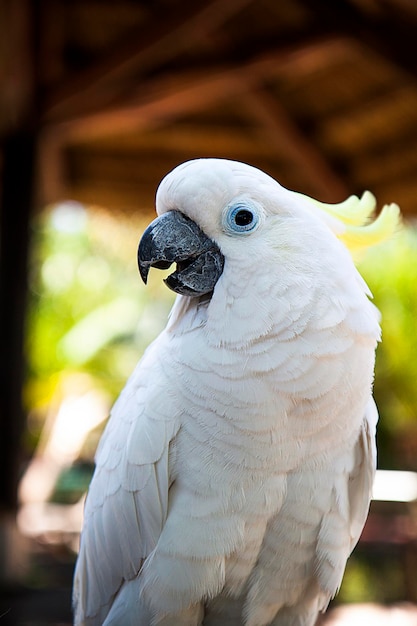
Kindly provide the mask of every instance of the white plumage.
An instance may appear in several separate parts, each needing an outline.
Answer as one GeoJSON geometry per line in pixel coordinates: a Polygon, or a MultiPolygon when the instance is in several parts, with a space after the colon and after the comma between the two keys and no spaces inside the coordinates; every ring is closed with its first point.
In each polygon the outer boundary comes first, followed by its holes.
{"type": "MultiPolygon", "coordinates": [[[[286,189],[256,168],[225,160],[209,159],[188,162],[175,169],[162,181],[157,194],[157,214],[176,211],[191,219],[220,248],[225,265],[212,293],[196,297],[178,295],[166,328],[147,350],[114,407],[96,456],[97,465],[88,496],[74,587],[75,623],[81,625],[130,626],[179,625],[310,626],[339,588],[347,559],[358,539],[368,511],[375,466],[375,428],[378,415],[371,395],[375,349],[380,333],[377,311],[368,298],[368,291],[340,237],[348,236],[350,227],[329,208],[286,189]]],[[[360,231],[359,218],[354,218],[352,230],[360,231]]]]}

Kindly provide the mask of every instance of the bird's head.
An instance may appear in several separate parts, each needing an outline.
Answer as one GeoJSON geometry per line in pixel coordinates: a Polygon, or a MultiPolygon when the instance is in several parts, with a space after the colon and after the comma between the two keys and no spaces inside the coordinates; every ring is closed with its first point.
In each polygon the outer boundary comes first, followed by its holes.
{"type": "Polygon", "coordinates": [[[398,223],[399,208],[395,205],[386,206],[374,223],[368,223],[375,206],[375,199],[368,191],[360,198],[352,196],[342,203],[332,205],[324,204],[298,193],[286,189],[266,174],[246,164],[222,159],[197,159],[178,166],[163,179],[157,191],[156,206],[158,216],[147,228],[139,244],[138,259],[140,273],[145,284],[150,267],[168,269],[173,262],[177,264],[176,269],[166,280],[166,284],[179,295],[200,296],[212,292],[227,263],[239,262],[239,268],[249,268],[250,264],[287,259],[294,265],[296,259],[304,259],[306,265],[328,253],[330,259],[338,238],[350,248],[354,249],[376,243],[390,234],[398,223]]]}

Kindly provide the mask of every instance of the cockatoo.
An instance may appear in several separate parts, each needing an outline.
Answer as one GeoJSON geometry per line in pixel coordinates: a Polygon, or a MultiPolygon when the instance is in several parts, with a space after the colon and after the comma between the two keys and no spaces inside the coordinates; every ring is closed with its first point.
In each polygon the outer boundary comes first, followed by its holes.
{"type": "Polygon", "coordinates": [[[369,290],[356,269],[349,250],[381,240],[396,227],[399,207],[387,205],[373,224],[366,224],[376,202],[369,192],[336,205],[327,205],[286,189],[268,175],[249,165],[221,159],[196,159],[176,167],[160,184],[156,198],[157,217],[148,227],[140,242],[138,254],[140,272],[145,284],[150,267],[165,268],[176,262],[176,269],[165,282],[178,294],[166,328],[146,351],[114,407],[97,452],[95,473],[88,494],[74,585],[75,624],[93,626],[228,626],[311,626],[340,587],[347,559],[357,541],[367,517],[376,462],[375,435],[377,412],[372,396],[375,348],[380,337],[379,314],[369,299],[369,290]]]}

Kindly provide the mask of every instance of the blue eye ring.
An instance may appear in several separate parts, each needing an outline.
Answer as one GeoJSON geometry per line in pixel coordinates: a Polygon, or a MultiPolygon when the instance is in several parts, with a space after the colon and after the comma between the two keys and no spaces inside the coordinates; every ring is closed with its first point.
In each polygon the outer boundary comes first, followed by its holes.
{"type": "Polygon", "coordinates": [[[260,208],[255,202],[244,199],[246,200],[239,200],[227,205],[223,213],[223,225],[225,232],[232,235],[235,234],[249,234],[255,231],[259,226],[261,219],[261,213],[260,208]]]}

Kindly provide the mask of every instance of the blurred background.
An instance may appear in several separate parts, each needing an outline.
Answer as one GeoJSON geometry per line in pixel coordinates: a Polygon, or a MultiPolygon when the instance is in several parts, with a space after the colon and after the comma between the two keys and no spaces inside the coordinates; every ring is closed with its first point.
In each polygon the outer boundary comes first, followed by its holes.
{"type": "Polygon", "coordinates": [[[242,160],[265,170],[285,186],[333,203],[370,188],[379,203],[398,202],[404,215],[404,228],[392,241],[368,252],[359,263],[383,316],[383,343],[378,351],[375,394],[381,417],[378,436],[380,469],[370,515],[361,540],[349,562],[342,588],[325,622],[332,625],[417,625],[417,229],[417,3],[413,0],[193,0],[0,0],[0,335],[1,339],[0,450],[0,621],[5,625],[71,624],[70,588],[82,517],[83,498],[93,470],[94,451],[113,402],[144,349],[165,324],[173,297],[156,275],[145,290],[136,269],[136,247],[142,231],[154,215],[154,193],[161,178],[177,164],[190,158],[212,156],[242,160]]]}

